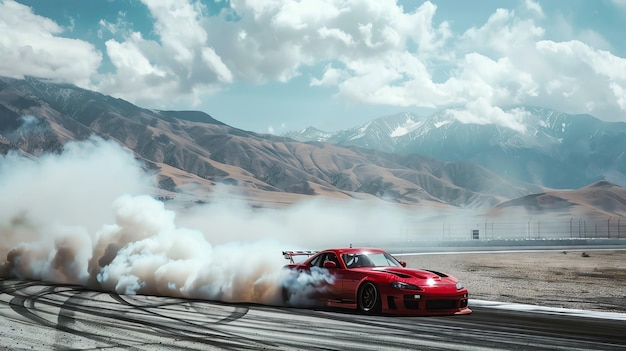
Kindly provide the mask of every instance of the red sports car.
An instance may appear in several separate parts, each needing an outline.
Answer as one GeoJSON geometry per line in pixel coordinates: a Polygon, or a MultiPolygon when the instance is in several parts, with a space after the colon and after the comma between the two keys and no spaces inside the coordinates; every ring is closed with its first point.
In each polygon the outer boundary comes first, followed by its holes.
{"type": "Polygon", "coordinates": [[[468,314],[472,312],[468,307],[468,290],[454,277],[435,271],[406,268],[406,263],[398,260],[384,250],[369,248],[341,248],[321,251],[284,251],[283,256],[291,261],[286,267],[293,273],[283,286],[283,297],[288,304],[297,304],[293,298],[303,290],[303,282],[308,285],[308,297],[323,302],[326,306],[354,308],[366,313],[419,314],[437,315],[448,314],[468,314]],[[294,257],[304,255],[309,257],[304,262],[296,263],[294,257]]]}

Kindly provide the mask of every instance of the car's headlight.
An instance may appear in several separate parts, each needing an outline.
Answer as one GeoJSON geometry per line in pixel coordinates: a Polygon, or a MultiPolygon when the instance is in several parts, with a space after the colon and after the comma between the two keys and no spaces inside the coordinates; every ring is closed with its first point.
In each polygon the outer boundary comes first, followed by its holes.
{"type": "Polygon", "coordinates": [[[398,289],[415,290],[420,290],[422,289],[415,285],[396,281],[391,283],[391,286],[398,289]]]}
{"type": "Polygon", "coordinates": [[[463,289],[464,287],[462,283],[461,282],[457,282],[456,285],[456,289],[459,290],[463,289]]]}

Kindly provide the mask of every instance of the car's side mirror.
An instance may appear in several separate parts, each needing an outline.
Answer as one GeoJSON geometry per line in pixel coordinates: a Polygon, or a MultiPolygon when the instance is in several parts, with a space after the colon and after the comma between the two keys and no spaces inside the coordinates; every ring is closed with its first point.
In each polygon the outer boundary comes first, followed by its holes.
{"type": "Polygon", "coordinates": [[[404,261],[400,261],[400,263],[402,267],[406,267],[406,262],[404,261]]]}
{"type": "Polygon", "coordinates": [[[324,261],[323,267],[327,269],[336,268],[337,268],[337,266],[336,262],[332,261],[326,261],[325,263],[324,261]]]}

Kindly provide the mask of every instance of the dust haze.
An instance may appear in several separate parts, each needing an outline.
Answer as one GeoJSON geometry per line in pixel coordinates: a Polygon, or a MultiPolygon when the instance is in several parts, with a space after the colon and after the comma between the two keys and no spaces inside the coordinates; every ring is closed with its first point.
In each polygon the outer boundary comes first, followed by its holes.
{"type": "MultiPolygon", "coordinates": [[[[418,219],[439,214],[423,209],[408,210],[383,202],[332,200],[317,197],[284,209],[255,209],[244,201],[228,198],[229,189],[215,189],[224,193],[218,202],[173,210],[151,196],[155,188],[154,177],[146,173],[130,151],[113,142],[95,138],[84,141],[67,143],[61,154],[46,154],[34,160],[15,152],[0,158],[0,237],[0,276],[13,277],[83,285],[91,288],[111,290],[121,294],[146,294],[219,300],[228,302],[281,303],[280,288],[286,281],[282,250],[316,250],[329,247],[372,242],[383,235],[404,239],[409,235],[407,228],[418,219]]],[[[288,284],[306,284],[310,282],[292,281],[288,284]]],[[[319,273],[317,280],[328,279],[319,273]]]]}

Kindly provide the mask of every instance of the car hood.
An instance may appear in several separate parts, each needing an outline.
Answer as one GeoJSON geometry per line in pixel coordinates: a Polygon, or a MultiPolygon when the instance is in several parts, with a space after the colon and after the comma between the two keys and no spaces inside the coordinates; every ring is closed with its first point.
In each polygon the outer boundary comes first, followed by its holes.
{"type": "Polygon", "coordinates": [[[430,280],[437,283],[453,283],[457,281],[454,277],[448,275],[443,273],[429,270],[424,270],[407,268],[399,267],[372,267],[369,269],[373,272],[378,272],[390,274],[397,276],[401,280],[410,280],[414,279],[421,280],[430,280]]]}

